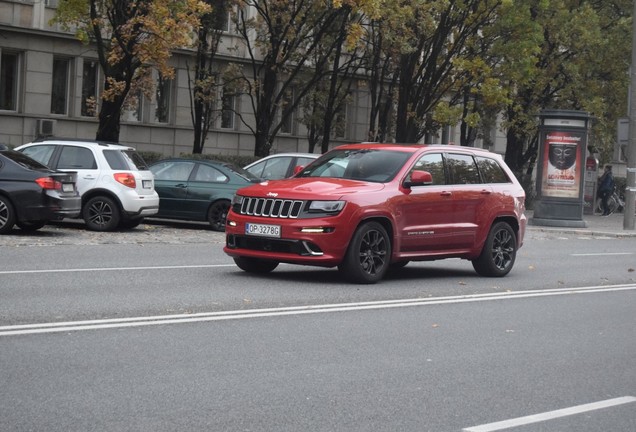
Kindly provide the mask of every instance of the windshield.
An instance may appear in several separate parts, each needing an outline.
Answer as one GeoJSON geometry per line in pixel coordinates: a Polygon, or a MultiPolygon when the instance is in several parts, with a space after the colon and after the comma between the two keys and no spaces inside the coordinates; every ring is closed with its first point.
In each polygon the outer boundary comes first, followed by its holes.
{"type": "Polygon", "coordinates": [[[326,177],[357,180],[382,183],[391,181],[411,155],[411,153],[398,151],[371,149],[357,149],[353,150],[335,150],[324,155],[300,172],[296,177],[326,177]]]}

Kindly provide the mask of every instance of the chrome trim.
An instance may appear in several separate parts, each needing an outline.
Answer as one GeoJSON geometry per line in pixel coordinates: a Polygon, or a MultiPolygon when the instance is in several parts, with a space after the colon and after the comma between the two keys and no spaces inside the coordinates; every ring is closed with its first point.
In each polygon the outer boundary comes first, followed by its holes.
{"type": "Polygon", "coordinates": [[[308,243],[309,242],[303,241],[301,243],[302,245],[305,249],[307,253],[311,256],[321,256],[325,254],[322,252],[317,252],[311,249],[311,248],[308,243]]]}
{"type": "Polygon", "coordinates": [[[302,210],[305,201],[297,200],[292,200],[265,198],[244,197],[240,210],[240,214],[266,217],[277,218],[289,218],[293,219],[298,218],[302,210]]]}

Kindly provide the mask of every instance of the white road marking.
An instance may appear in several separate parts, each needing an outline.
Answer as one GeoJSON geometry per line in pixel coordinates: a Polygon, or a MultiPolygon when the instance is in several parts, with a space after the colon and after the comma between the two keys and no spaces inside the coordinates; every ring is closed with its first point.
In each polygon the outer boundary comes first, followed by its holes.
{"type": "Polygon", "coordinates": [[[115,328],[138,327],[156,325],[214,321],[281,316],[380,309],[462,303],[564,295],[604,292],[636,290],[636,284],[541,290],[480,294],[431,298],[422,298],[319,305],[300,306],[198,313],[188,314],[168,315],[80,321],[43,323],[0,326],[0,336],[7,336],[115,328]]]}
{"type": "Polygon", "coordinates": [[[636,402],[636,397],[628,396],[586,404],[558,410],[497,422],[463,429],[463,432],[492,432],[535,423],[542,422],[563,417],[616,406],[636,402]]]}
{"type": "Polygon", "coordinates": [[[578,257],[588,257],[605,256],[616,256],[631,255],[635,254],[632,252],[615,252],[611,253],[594,253],[576,254],[572,254],[569,256],[578,257]]]}
{"type": "Polygon", "coordinates": [[[0,271],[0,275],[7,274],[24,274],[47,273],[62,273],[87,272],[110,271],[141,270],[151,270],[174,269],[204,268],[227,267],[236,266],[234,264],[218,264],[214,265],[185,265],[163,266],[149,266],[127,267],[88,268],[55,269],[31,270],[22,270],[0,271]]]}

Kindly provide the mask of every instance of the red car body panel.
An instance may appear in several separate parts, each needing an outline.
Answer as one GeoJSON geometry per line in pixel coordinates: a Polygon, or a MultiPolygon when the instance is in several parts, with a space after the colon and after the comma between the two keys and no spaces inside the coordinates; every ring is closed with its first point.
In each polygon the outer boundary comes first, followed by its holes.
{"type": "Polygon", "coordinates": [[[388,144],[354,144],[340,147],[335,150],[384,150],[407,153],[409,157],[393,178],[384,183],[329,177],[297,177],[282,180],[268,181],[241,189],[236,193],[240,197],[250,197],[264,200],[337,201],[345,201],[344,207],[337,215],[319,215],[315,217],[305,214],[301,217],[289,218],[241,214],[233,205],[227,217],[225,253],[233,257],[249,257],[281,262],[330,267],[341,263],[357,227],[366,220],[380,220],[392,240],[391,262],[429,260],[456,257],[472,260],[480,255],[493,223],[498,220],[506,220],[514,227],[518,248],[523,244],[526,223],[524,199],[525,193],[511,172],[498,155],[482,150],[450,146],[396,145],[388,144]],[[449,153],[469,155],[478,155],[497,160],[511,181],[507,183],[459,184],[431,185],[408,187],[404,184],[418,159],[426,153],[449,153]],[[280,238],[254,237],[246,236],[247,223],[280,226],[280,238]],[[305,254],[278,248],[278,241],[311,246],[305,254]],[[253,239],[256,246],[244,247],[253,239]]]}

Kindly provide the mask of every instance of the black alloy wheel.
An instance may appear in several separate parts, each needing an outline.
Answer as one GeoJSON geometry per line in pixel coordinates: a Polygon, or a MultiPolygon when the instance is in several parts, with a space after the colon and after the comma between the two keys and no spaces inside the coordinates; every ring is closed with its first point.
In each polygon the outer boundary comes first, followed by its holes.
{"type": "Polygon", "coordinates": [[[391,246],[389,237],[383,226],[377,222],[367,222],[358,227],[353,236],[343,262],[339,265],[339,269],[346,279],[353,283],[364,284],[372,284],[381,280],[389,268],[389,264],[391,256],[391,246]]]}
{"type": "Polygon", "coordinates": [[[513,266],[516,258],[517,244],[516,234],[507,222],[498,222],[492,226],[480,256],[472,262],[474,268],[479,275],[490,277],[502,277],[509,273],[513,266]]]}
{"type": "Polygon", "coordinates": [[[208,220],[212,229],[216,231],[225,231],[226,220],[230,207],[230,202],[227,200],[220,200],[213,203],[210,207],[208,211],[208,220]]]}
{"type": "Polygon", "coordinates": [[[112,199],[105,196],[98,196],[90,199],[84,206],[82,210],[82,215],[88,229],[94,231],[112,231],[118,228],[121,218],[120,212],[116,203],[112,199]]]}

